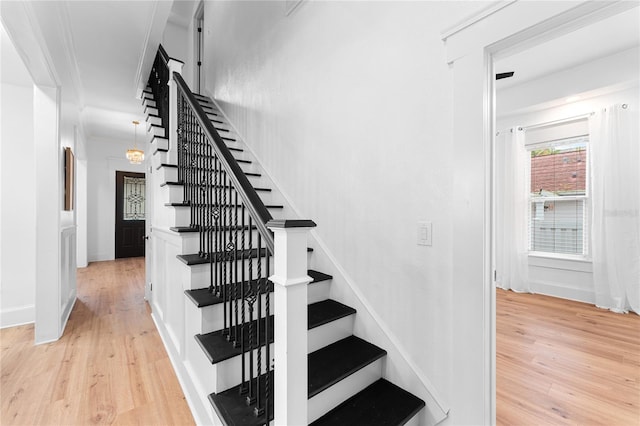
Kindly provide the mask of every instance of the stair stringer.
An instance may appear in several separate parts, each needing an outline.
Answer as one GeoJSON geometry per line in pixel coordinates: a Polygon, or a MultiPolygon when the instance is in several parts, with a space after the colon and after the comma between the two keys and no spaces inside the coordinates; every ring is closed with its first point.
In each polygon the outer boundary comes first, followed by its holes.
{"type": "MultiPolygon", "coordinates": [[[[330,297],[340,302],[355,308],[358,313],[355,319],[354,334],[388,351],[383,373],[383,377],[397,384],[425,401],[426,407],[418,413],[410,423],[422,425],[435,425],[448,418],[449,406],[426,375],[410,358],[407,351],[389,327],[376,312],[356,282],[347,272],[327,245],[318,234],[317,230],[311,230],[308,245],[314,247],[314,267],[333,275],[330,297]]],[[[209,90],[206,94],[219,111],[244,147],[253,157],[260,166],[263,175],[271,182],[273,190],[277,192],[288,208],[297,217],[308,217],[296,205],[280,183],[264,165],[264,163],[234,124],[209,90]]]]}

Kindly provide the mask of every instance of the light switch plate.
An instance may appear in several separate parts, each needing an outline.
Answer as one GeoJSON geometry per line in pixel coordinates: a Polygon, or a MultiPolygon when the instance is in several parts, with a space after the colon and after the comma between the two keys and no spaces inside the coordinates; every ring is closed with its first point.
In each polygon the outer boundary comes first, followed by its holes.
{"type": "Polygon", "coordinates": [[[425,246],[432,246],[432,222],[420,221],[417,227],[417,244],[425,246]]]}

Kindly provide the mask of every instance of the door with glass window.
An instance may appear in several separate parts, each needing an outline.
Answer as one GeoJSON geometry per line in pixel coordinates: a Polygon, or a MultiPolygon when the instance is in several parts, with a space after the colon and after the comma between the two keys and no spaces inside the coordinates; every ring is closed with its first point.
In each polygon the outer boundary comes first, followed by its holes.
{"type": "Polygon", "coordinates": [[[145,173],[140,173],[116,171],[116,201],[115,242],[115,258],[139,257],[145,255],[145,173]]]}

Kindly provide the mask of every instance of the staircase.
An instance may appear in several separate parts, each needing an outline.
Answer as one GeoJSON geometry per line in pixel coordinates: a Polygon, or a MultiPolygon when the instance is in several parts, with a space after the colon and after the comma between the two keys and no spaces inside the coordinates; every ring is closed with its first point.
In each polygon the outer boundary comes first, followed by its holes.
{"type": "MultiPolygon", "coordinates": [[[[172,315],[184,318],[184,341],[175,333],[167,332],[181,349],[176,352],[184,366],[198,398],[209,406],[208,416],[200,422],[230,425],[264,425],[274,420],[274,380],[280,368],[274,365],[274,323],[279,312],[274,307],[274,284],[269,279],[274,267],[273,242],[268,219],[291,217],[291,212],[244,144],[236,135],[214,103],[205,96],[191,93],[180,77],[176,75],[178,114],[177,161],[171,161],[167,119],[162,119],[157,87],[165,84],[155,71],[170,59],[163,50],[159,54],[150,79],[156,87],[145,90],[142,103],[147,120],[153,154],[150,159],[162,199],[154,203],[164,211],[156,212],[164,221],[168,231],[179,239],[179,253],[174,261],[175,276],[180,277],[183,302],[176,302],[182,311],[172,315]],[[216,134],[208,134],[198,120],[205,115],[216,134]],[[248,184],[247,191],[259,198],[247,203],[242,190],[248,184]],[[223,163],[229,160],[232,173],[239,172],[234,177],[223,163]],[[213,142],[225,145],[217,151],[212,148],[213,142]]],[[[423,401],[384,378],[385,350],[352,333],[356,310],[330,298],[331,275],[309,268],[307,289],[307,423],[314,425],[391,425],[418,424],[417,413],[426,405],[423,401]]],[[[307,249],[307,264],[314,264],[313,248],[307,249]]],[[[178,297],[176,289],[166,289],[164,297],[178,297]]]]}

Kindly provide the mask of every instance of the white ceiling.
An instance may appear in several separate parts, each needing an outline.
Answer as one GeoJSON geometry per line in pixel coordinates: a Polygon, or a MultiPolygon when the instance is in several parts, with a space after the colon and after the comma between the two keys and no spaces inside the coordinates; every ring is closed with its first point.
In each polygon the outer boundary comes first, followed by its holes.
{"type": "MultiPolygon", "coordinates": [[[[154,56],[172,3],[165,0],[126,1],[56,0],[44,2],[27,2],[24,7],[41,33],[42,44],[45,44],[55,70],[55,77],[63,88],[63,101],[79,105],[83,130],[87,139],[118,140],[131,140],[132,120],[144,121],[140,100],[136,98],[136,85],[141,75],[148,76],[149,70],[144,71],[144,58],[148,57],[151,49],[154,56]]],[[[15,76],[22,60],[29,62],[28,51],[21,55],[5,56],[6,37],[3,37],[2,69],[8,68],[10,76],[15,76]]],[[[18,46],[28,30],[13,22],[12,33],[18,46]]],[[[24,75],[24,70],[17,73],[24,75]]]]}
{"type": "Polygon", "coordinates": [[[627,11],[610,17],[583,28],[528,49],[495,62],[495,73],[514,71],[513,77],[496,81],[496,91],[504,90],[559,71],[569,69],[621,51],[640,46],[640,7],[635,7],[627,11]]]}

